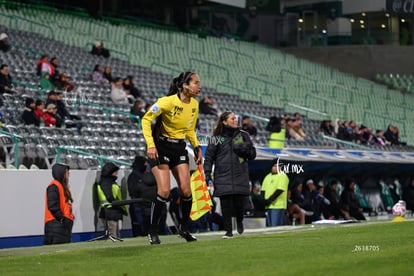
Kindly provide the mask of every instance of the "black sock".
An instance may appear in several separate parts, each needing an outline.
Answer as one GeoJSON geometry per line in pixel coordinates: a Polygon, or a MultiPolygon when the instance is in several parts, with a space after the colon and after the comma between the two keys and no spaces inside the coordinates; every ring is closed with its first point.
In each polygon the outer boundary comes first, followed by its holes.
{"type": "Polygon", "coordinates": [[[181,203],[180,205],[182,218],[181,219],[181,230],[186,231],[188,231],[188,222],[191,210],[192,204],[192,196],[188,197],[182,197],[181,199],[181,203]]]}
{"type": "Polygon", "coordinates": [[[150,233],[157,233],[158,231],[158,227],[161,216],[166,204],[168,201],[169,200],[161,197],[162,196],[157,195],[155,202],[152,202],[151,209],[151,217],[150,221],[151,225],[150,228],[150,233]]]}

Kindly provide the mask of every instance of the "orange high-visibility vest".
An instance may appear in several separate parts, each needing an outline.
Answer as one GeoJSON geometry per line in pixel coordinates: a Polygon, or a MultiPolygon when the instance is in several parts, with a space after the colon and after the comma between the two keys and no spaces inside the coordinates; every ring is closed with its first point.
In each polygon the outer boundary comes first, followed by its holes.
{"type": "MultiPolygon", "coordinates": [[[[66,202],[65,199],[64,190],[62,184],[56,180],[52,180],[48,187],[55,184],[58,189],[59,195],[59,205],[62,212],[65,218],[67,218],[73,221],[74,220],[74,216],[72,212],[72,205],[70,202],[66,202]]],[[[50,211],[48,207],[48,196],[46,191],[45,204],[45,215],[44,222],[46,223],[53,220],[57,220],[56,219],[50,211]]]]}

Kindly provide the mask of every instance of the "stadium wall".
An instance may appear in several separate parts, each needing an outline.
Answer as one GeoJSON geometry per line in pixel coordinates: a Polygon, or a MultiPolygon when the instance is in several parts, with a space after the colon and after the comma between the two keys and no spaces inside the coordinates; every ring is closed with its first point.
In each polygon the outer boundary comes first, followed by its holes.
{"type": "Polygon", "coordinates": [[[399,74],[412,75],[412,56],[414,56],[414,46],[410,46],[374,45],[353,45],[351,46],[310,47],[299,47],[281,48],[282,51],[295,56],[336,68],[341,71],[353,74],[353,75],[369,79],[373,79],[377,73],[399,74]]]}
{"type": "MultiPolygon", "coordinates": [[[[51,170],[38,170],[34,171],[12,170],[0,170],[0,177],[1,181],[0,206],[2,214],[2,221],[0,229],[0,248],[34,245],[39,245],[43,243],[44,225],[44,214],[45,194],[46,188],[52,179],[51,170]]],[[[74,198],[73,209],[75,217],[73,229],[73,240],[79,240],[93,238],[95,231],[95,213],[93,205],[93,185],[97,179],[99,172],[95,170],[70,170],[70,188],[74,198]],[[84,235],[83,239],[80,235],[84,235]]],[[[119,172],[118,183],[124,183],[120,186],[125,189],[125,181],[120,181],[127,175],[127,171],[121,170],[119,172]]],[[[131,229],[130,217],[124,217],[122,228],[126,230],[131,229]]],[[[97,230],[103,230],[99,224],[97,230]]]]}

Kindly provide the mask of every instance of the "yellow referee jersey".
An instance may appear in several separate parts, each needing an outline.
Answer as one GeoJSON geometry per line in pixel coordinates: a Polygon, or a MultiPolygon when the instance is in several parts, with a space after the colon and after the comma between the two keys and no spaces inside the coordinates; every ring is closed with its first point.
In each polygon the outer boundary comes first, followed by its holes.
{"type": "Polygon", "coordinates": [[[193,147],[199,146],[199,142],[196,136],[195,130],[199,109],[199,105],[198,101],[191,97],[190,103],[183,103],[180,99],[178,93],[170,96],[166,96],[158,99],[156,103],[151,106],[151,107],[142,119],[142,129],[148,148],[155,147],[154,138],[152,137],[151,122],[156,118],[162,114],[162,121],[160,129],[161,135],[173,139],[183,139],[187,138],[193,147]]]}

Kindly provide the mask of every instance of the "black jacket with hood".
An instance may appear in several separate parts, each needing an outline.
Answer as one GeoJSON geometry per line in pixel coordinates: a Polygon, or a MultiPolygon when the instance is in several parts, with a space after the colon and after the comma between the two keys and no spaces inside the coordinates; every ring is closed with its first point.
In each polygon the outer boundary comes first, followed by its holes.
{"type": "Polygon", "coordinates": [[[144,157],[136,157],[134,162],[132,166],[132,171],[127,180],[128,186],[128,191],[131,198],[141,198],[146,200],[138,204],[142,209],[143,215],[150,216],[151,210],[151,205],[153,201],[155,201],[157,193],[157,187],[155,178],[152,172],[146,172],[146,167],[145,163],[146,161],[144,157]]]}
{"type": "MultiPolygon", "coordinates": [[[[112,203],[115,199],[112,190],[112,185],[116,185],[117,176],[112,176],[112,173],[119,170],[119,167],[112,163],[106,163],[102,168],[100,182],[99,184],[108,202],[112,203]]],[[[101,210],[100,217],[109,220],[122,220],[124,212],[120,206],[113,206],[110,208],[102,208],[101,210]]]]}
{"type": "Polygon", "coordinates": [[[206,178],[206,182],[212,179],[212,169],[214,164],[214,196],[220,197],[226,195],[250,195],[250,190],[249,181],[248,160],[253,160],[256,156],[256,150],[251,141],[248,133],[237,128],[232,128],[224,125],[221,135],[212,136],[207,147],[205,155],[204,168],[206,178]]]}

